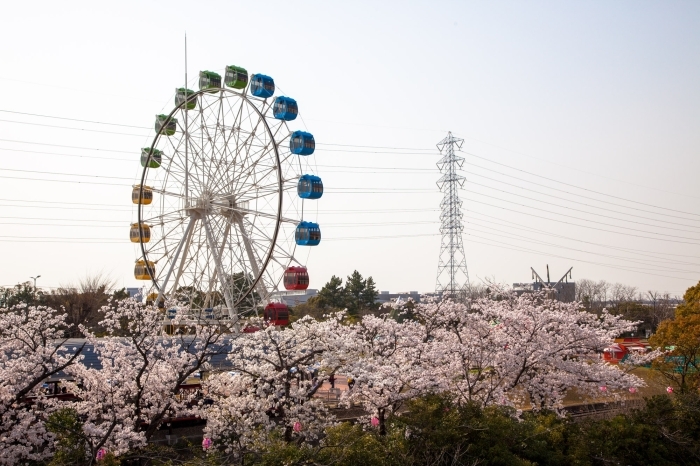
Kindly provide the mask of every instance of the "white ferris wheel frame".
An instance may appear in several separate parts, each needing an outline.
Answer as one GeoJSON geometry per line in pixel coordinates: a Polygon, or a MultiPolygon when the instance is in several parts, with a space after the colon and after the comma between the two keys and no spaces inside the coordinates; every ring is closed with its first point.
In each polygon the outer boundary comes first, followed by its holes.
{"type": "Polygon", "coordinates": [[[151,235],[153,243],[139,242],[143,261],[164,262],[168,266],[157,270],[151,279],[158,296],[155,302],[176,297],[180,286],[190,291],[190,307],[202,309],[213,306],[219,289],[229,318],[237,321],[241,315],[257,311],[278,288],[284,270],[293,263],[302,265],[294,256],[297,247],[293,239],[293,231],[303,218],[304,200],[296,196],[296,184],[308,158],[297,156],[280,147],[291,135],[286,121],[273,118],[271,100],[247,95],[247,87],[239,91],[223,87],[215,90],[201,90],[188,95],[188,101],[196,100],[196,107],[188,111],[186,101],[174,108],[163,122],[163,127],[153,139],[141,177],[140,199],[147,184],[158,196],[156,215],[148,214],[155,209],[142,203],[138,205],[138,225],[155,223],[161,234],[151,235]],[[160,168],[149,168],[155,149],[163,150],[160,168]],[[207,285],[203,303],[193,306],[193,294],[204,292],[198,285],[207,285]],[[166,136],[165,127],[178,116],[175,135],[166,136]],[[187,278],[188,268],[192,268],[193,253],[201,263],[189,274],[202,279],[187,278]],[[242,289],[233,289],[235,273],[242,273],[242,289]],[[226,118],[236,110],[232,124],[227,124],[226,118]],[[218,105],[216,116],[205,112],[218,105]],[[234,251],[233,241],[238,240],[238,250],[234,251]],[[151,185],[152,181],[160,181],[160,186],[151,185]],[[224,102],[233,102],[224,110],[224,102]]]}

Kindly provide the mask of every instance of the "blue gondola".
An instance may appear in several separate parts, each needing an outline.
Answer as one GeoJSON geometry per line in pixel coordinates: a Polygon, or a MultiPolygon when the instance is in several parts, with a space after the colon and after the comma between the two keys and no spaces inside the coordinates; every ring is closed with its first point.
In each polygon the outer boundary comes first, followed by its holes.
{"type": "Polygon", "coordinates": [[[273,116],[277,119],[288,121],[292,121],[297,117],[298,113],[298,107],[297,102],[293,99],[288,97],[280,96],[275,99],[273,106],[273,116]]]}
{"type": "Polygon", "coordinates": [[[205,308],[204,311],[204,318],[207,319],[214,319],[214,309],[212,308],[205,308]]]}
{"type": "Polygon", "coordinates": [[[270,77],[265,75],[259,74],[255,74],[251,76],[250,86],[250,90],[253,96],[264,98],[270,98],[274,93],[275,89],[274,80],[270,77]]]}
{"type": "Polygon", "coordinates": [[[301,221],[297,227],[295,233],[295,240],[297,245],[308,246],[315,246],[319,244],[321,240],[321,231],[319,226],[317,223],[301,221]]]}
{"type": "Polygon", "coordinates": [[[323,193],[323,184],[320,177],[313,175],[306,174],[301,176],[298,183],[297,189],[299,197],[305,199],[318,199],[322,197],[323,193]]]}
{"type": "Polygon", "coordinates": [[[172,320],[176,317],[177,313],[177,310],[173,308],[167,310],[167,318],[171,320],[172,320]]]}
{"type": "Polygon", "coordinates": [[[301,155],[305,156],[310,155],[314,152],[315,148],[315,140],[312,134],[306,132],[300,131],[295,131],[290,138],[290,151],[294,154],[301,155]]]}

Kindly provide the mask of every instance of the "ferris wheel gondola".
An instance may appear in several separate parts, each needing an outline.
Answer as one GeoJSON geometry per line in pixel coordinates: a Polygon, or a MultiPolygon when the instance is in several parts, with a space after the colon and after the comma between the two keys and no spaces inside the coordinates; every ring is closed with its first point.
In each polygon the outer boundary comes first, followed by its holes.
{"type": "Polygon", "coordinates": [[[307,221],[310,209],[303,204],[319,197],[323,189],[318,176],[310,175],[315,141],[309,132],[290,130],[287,125],[298,113],[297,102],[287,96],[270,100],[276,88],[271,77],[259,74],[249,76],[244,68],[228,65],[224,78],[211,71],[199,72],[200,91],[179,88],[175,92],[175,108],[168,114],[156,115],[156,135],[150,147],[141,150],[142,176],[132,193],[132,201],[138,206],[138,221],[132,225],[131,238],[141,246],[135,269],[136,279],[150,279],[159,304],[169,298],[185,305],[210,320],[213,310],[220,310],[217,318],[228,317],[233,320],[260,311],[287,280],[281,280],[288,269],[305,268],[295,255],[298,247],[317,245],[320,240],[320,228],[317,223],[307,221]],[[300,187],[308,185],[308,194],[300,187]]]}

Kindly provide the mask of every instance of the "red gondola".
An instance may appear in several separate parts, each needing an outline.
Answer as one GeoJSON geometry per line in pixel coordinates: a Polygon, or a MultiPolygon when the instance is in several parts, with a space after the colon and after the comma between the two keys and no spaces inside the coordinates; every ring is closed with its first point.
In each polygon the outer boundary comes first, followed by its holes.
{"type": "Polygon", "coordinates": [[[270,325],[277,326],[285,326],[289,324],[289,309],[285,304],[281,303],[274,303],[274,302],[267,305],[264,310],[264,317],[265,321],[269,321],[270,325]]]}
{"type": "Polygon", "coordinates": [[[306,267],[295,267],[293,266],[288,268],[285,272],[284,277],[284,285],[285,289],[290,290],[306,290],[309,285],[309,276],[306,267]]]}

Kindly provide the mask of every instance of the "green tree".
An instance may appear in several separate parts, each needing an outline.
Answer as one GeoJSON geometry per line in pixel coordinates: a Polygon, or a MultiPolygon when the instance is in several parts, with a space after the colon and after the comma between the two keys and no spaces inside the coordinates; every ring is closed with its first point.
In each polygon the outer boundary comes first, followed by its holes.
{"type": "Polygon", "coordinates": [[[320,307],[327,308],[342,309],[345,305],[346,299],[345,290],[342,285],[342,279],[334,275],[333,275],[327,284],[325,284],[316,297],[315,303],[320,307]]]}
{"type": "Polygon", "coordinates": [[[365,281],[360,273],[356,269],[351,275],[347,277],[345,288],[346,302],[346,306],[350,315],[358,315],[360,310],[362,307],[362,298],[365,288],[365,281]]]}
{"type": "Polygon", "coordinates": [[[694,286],[687,289],[684,295],[684,302],[678,305],[676,309],[676,316],[685,316],[693,314],[700,314],[700,282],[694,286]]]}
{"type": "Polygon", "coordinates": [[[361,295],[361,302],[363,307],[367,309],[376,310],[378,306],[377,307],[376,301],[378,294],[373,278],[370,276],[365,280],[364,285],[364,289],[361,295]]]}
{"type": "Polygon", "coordinates": [[[679,387],[681,393],[686,393],[697,388],[700,376],[700,314],[687,314],[678,316],[674,319],[661,322],[656,333],[649,339],[651,346],[663,349],[671,349],[670,354],[664,355],[653,362],[652,367],[657,370],[670,382],[679,387]]]}
{"type": "Polygon", "coordinates": [[[0,288],[0,307],[11,307],[20,303],[25,303],[31,305],[35,305],[40,304],[43,299],[43,292],[35,289],[31,282],[26,282],[7,288],[0,288]]]}
{"type": "Polygon", "coordinates": [[[87,463],[88,453],[87,443],[83,431],[83,426],[78,417],[76,411],[70,408],[63,408],[49,415],[46,424],[47,430],[56,436],[56,451],[49,466],[76,465],[87,463]]]}

